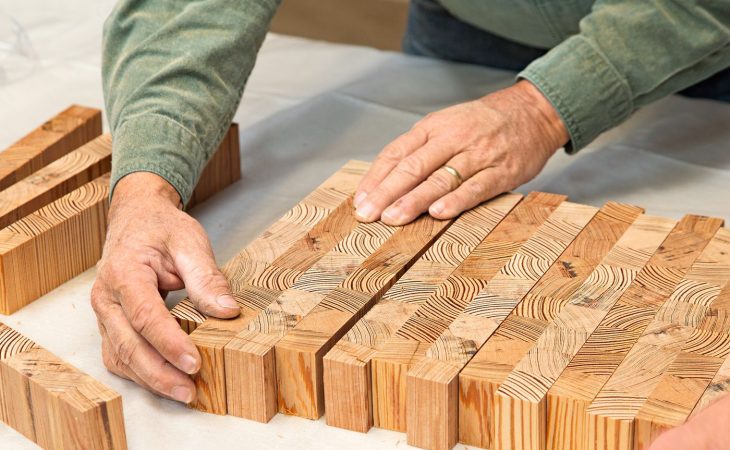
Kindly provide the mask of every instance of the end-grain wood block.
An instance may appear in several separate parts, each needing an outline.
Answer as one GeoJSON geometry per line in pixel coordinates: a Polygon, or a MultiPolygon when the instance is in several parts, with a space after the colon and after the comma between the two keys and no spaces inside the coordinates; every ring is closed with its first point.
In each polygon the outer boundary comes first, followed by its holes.
{"type": "MultiPolygon", "coordinates": [[[[617,280],[630,274],[623,268],[628,264],[637,264],[640,253],[624,251],[606,263],[610,270],[604,270],[602,276],[591,277],[596,288],[590,288],[578,293],[581,298],[575,298],[577,305],[602,311],[602,316],[597,325],[583,324],[593,331],[577,352],[572,355],[566,350],[562,356],[558,351],[567,345],[565,343],[551,351],[547,343],[540,348],[539,352],[552,358],[557,367],[546,374],[549,380],[558,375],[558,380],[547,382],[547,398],[541,402],[546,403],[547,449],[583,449],[586,441],[586,409],[647,326],[659,308],[669,296],[715,233],[721,224],[720,220],[697,216],[685,216],[674,228],[622,295],[606,295],[598,278],[617,280]]],[[[556,322],[561,327],[552,333],[555,339],[558,333],[566,334],[571,326],[564,320],[556,322]]],[[[508,395],[516,399],[524,400],[513,387],[508,395]]],[[[640,236],[637,242],[648,252],[647,241],[640,236]]],[[[576,333],[570,336],[580,336],[576,333]]],[[[525,361],[525,367],[530,363],[525,361]]]]}
{"type": "Polygon", "coordinates": [[[426,351],[422,359],[409,370],[407,381],[407,426],[408,444],[422,448],[449,450],[456,444],[458,435],[458,374],[476,352],[549,270],[596,214],[598,210],[594,207],[564,202],[548,218],[533,235],[490,281],[426,351]]]}
{"type": "Polygon", "coordinates": [[[0,191],[5,189],[102,134],[102,116],[100,110],[77,105],[72,105],[43,124],[0,153],[0,191]]]}
{"type": "Polygon", "coordinates": [[[227,411],[225,379],[224,348],[236,334],[245,329],[252,318],[256,316],[284,291],[291,287],[305,272],[338,244],[358,224],[353,215],[352,196],[364,171],[362,166],[358,166],[358,170],[345,170],[338,173],[324,188],[318,189],[301,203],[303,212],[293,217],[286,216],[277,226],[283,228],[290,236],[299,236],[287,249],[281,250],[287,239],[274,241],[257,239],[240,254],[224,269],[236,299],[241,307],[241,315],[235,319],[225,320],[209,318],[190,334],[201,355],[202,363],[200,371],[193,377],[197,388],[197,399],[192,406],[201,410],[224,415],[227,411]],[[325,218],[317,212],[308,213],[313,208],[325,209],[325,218]],[[279,254],[269,266],[264,262],[273,254],[279,254]],[[291,217],[305,221],[301,224],[287,222],[291,217]],[[332,208],[331,213],[327,213],[327,207],[332,208]]]}
{"type": "Polygon", "coordinates": [[[109,176],[106,174],[84,185],[0,231],[0,313],[11,314],[94,265],[101,256],[106,232],[107,221],[109,176]]]}
{"type": "Polygon", "coordinates": [[[415,311],[437,288],[515,206],[523,197],[518,194],[505,194],[462,214],[437,240],[426,252],[347,333],[327,354],[324,359],[325,415],[328,425],[366,433],[373,426],[370,360],[377,347],[395,333],[415,311]]]}
{"type": "Polygon", "coordinates": [[[312,419],[320,418],[324,411],[323,357],[345,333],[396,281],[408,268],[412,262],[417,260],[452,222],[433,219],[429,216],[422,216],[415,221],[399,228],[387,242],[373,253],[354,273],[345,280],[340,288],[326,297],[283,338],[276,344],[275,351],[279,411],[312,419]]]}
{"type": "Polygon", "coordinates": [[[292,286],[277,296],[274,301],[249,322],[247,327],[236,335],[224,348],[228,414],[267,423],[276,413],[278,409],[274,352],[275,345],[310,312],[329,295],[342,295],[342,287],[347,278],[353,274],[361,264],[368,264],[372,256],[398,229],[379,222],[360,223],[341,241],[303,274],[292,286]]]}
{"type": "MultiPolygon", "coordinates": [[[[661,431],[662,426],[655,427],[653,421],[667,420],[671,426],[682,414],[682,410],[688,412],[692,405],[681,408],[673,399],[676,395],[683,401],[697,401],[721,365],[721,357],[713,356],[717,351],[720,356],[728,354],[727,344],[714,345],[710,336],[704,336],[699,326],[718,300],[723,303],[720,294],[730,281],[730,234],[721,229],[706,247],[685,277],[676,287],[667,301],[660,306],[655,316],[611,376],[588,408],[588,439],[586,448],[592,450],[632,450],[636,448],[647,448],[649,441],[661,431]]],[[[720,329],[720,341],[727,339],[727,335],[720,329]]]]}
{"type": "Polygon", "coordinates": [[[493,427],[494,393],[519,361],[536,342],[539,336],[570,299],[572,295],[580,286],[642,212],[642,208],[610,202],[601,209],[548,271],[475,355],[459,376],[459,442],[483,448],[493,448],[493,427]]]}
{"type": "Polygon", "coordinates": [[[49,449],[67,449],[122,450],[127,448],[122,408],[122,400],[120,395],[68,364],[0,322],[0,419],[14,429],[42,447],[49,449]]]}
{"type": "Polygon", "coordinates": [[[4,228],[65,195],[71,191],[109,171],[111,167],[111,139],[108,134],[101,136],[60,158],[4,190],[0,194],[0,228],[4,228]]]}
{"type": "Polygon", "coordinates": [[[240,156],[239,131],[238,124],[232,123],[228,131],[222,141],[202,172],[198,182],[186,207],[190,208],[206,200],[242,178],[241,177],[240,156]]]}
{"type": "Polygon", "coordinates": [[[378,346],[371,360],[373,422],[376,427],[402,431],[406,430],[406,377],[409,369],[422,358],[426,351],[478,294],[491,278],[496,275],[521,247],[560,205],[565,200],[565,196],[541,193],[531,193],[502,220],[458,267],[403,324],[397,331],[378,346]]]}

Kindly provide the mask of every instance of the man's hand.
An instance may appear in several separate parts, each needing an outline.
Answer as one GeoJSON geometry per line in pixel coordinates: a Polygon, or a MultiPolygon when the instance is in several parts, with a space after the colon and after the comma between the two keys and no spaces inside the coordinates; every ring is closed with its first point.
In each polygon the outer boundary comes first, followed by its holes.
{"type": "Polygon", "coordinates": [[[686,423],[664,433],[651,445],[650,450],[730,450],[730,413],[730,394],[721,399],[702,411],[686,423]]]}
{"type": "Polygon", "coordinates": [[[435,218],[451,218],[499,194],[517,187],[535,177],[555,151],[569,141],[569,135],[559,116],[547,99],[529,81],[520,81],[513,86],[474,101],[458,105],[430,114],[414,125],[412,129],[384,148],[359,186],[355,198],[356,214],[360,220],[368,222],[381,218],[386,224],[397,225],[408,223],[426,210],[435,218]],[[464,182],[459,186],[458,178],[441,167],[445,165],[452,166],[461,176],[464,182]]]}
{"type": "Polygon", "coordinates": [[[185,287],[191,299],[202,313],[227,319],[236,316],[241,312],[232,295],[227,281],[217,268],[209,241],[204,230],[198,222],[179,209],[180,199],[174,188],[156,174],[141,172],[128,175],[117,184],[110,208],[108,233],[96,280],[91,293],[91,302],[97,317],[102,340],[102,353],[105,366],[113,373],[136,382],[151,391],[182,402],[191,402],[196,394],[190,375],[198,371],[201,363],[199,353],[190,339],[181,329],[165,307],[163,299],[167,292],[185,287]]]}

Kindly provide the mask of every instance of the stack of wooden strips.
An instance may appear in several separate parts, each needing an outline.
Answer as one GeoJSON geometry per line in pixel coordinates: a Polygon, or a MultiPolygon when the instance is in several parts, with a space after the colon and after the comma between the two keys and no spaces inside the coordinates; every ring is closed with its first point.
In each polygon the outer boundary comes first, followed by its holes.
{"type": "Polygon", "coordinates": [[[362,432],[374,426],[407,432],[408,444],[429,449],[450,449],[458,442],[491,449],[644,449],[660,432],[682,423],[728,389],[730,376],[730,232],[721,219],[689,215],[678,221],[647,215],[639,207],[611,202],[600,208],[567,202],[565,196],[543,193],[502,195],[448,222],[425,217],[403,227],[389,227],[381,223],[361,224],[354,220],[350,199],[368,164],[351,161],[249,245],[224,268],[243,313],[232,321],[204,317],[186,299],[171,311],[192,337],[203,357],[203,369],[194,377],[198,390],[197,409],[267,422],[277,411],[314,419],[325,413],[328,424],[362,432]]]}
{"type": "Polygon", "coordinates": [[[68,449],[123,450],[127,448],[121,396],[84,373],[64,362],[46,350],[0,322],[0,420],[45,449],[68,449]]]}
{"type": "MultiPolygon", "coordinates": [[[[0,153],[0,313],[11,314],[94,265],[100,259],[106,234],[112,145],[110,135],[101,135],[101,111],[73,105],[0,153]]],[[[237,124],[233,124],[205,168],[188,206],[200,203],[240,178],[240,156],[237,124]]]]}

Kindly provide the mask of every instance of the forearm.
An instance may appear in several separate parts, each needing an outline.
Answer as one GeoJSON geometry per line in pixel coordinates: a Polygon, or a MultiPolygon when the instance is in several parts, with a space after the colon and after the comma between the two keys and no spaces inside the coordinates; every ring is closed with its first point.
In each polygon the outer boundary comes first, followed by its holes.
{"type": "Polygon", "coordinates": [[[591,11],[580,23],[580,34],[572,36],[526,68],[520,75],[533,83],[550,99],[568,127],[571,137],[571,150],[578,150],[592,141],[598,134],[619,124],[639,108],[651,102],[699,82],[730,65],[730,10],[724,2],[701,1],[688,4],[678,1],[598,0],[591,11]]]}
{"type": "Polygon", "coordinates": [[[184,204],[188,201],[203,167],[222,138],[236,110],[256,56],[279,0],[204,0],[193,2],[174,0],[121,0],[104,26],[103,59],[103,85],[108,116],[114,140],[112,172],[112,192],[121,178],[130,173],[143,171],[155,173],[175,187],[184,204]]]}

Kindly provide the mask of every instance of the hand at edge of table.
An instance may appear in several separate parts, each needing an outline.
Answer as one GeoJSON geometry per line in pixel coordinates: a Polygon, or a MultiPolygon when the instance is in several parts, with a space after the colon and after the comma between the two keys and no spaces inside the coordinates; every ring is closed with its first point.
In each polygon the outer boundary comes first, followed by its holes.
{"type": "Polygon", "coordinates": [[[434,218],[445,219],[452,218],[484,201],[517,187],[535,177],[555,151],[569,141],[569,135],[562,121],[550,102],[530,82],[523,80],[512,86],[476,100],[456,105],[428,115],[383,149],[358,187],[355,197],[356,214],[359,220],[368,222],[380,219],[388,225],[400,225],[410,222],[427,210],[434,218]],[[461,186],[457,177],[442,168],[445,164],[457,170],[463,180],[461,186]]]}
{"type": "Polygon", "coordinates": [[[211,246],[205,231],[197,221],[180,209],[180,198],[174,188],[162,178],[152,173],[138,172],[126,176],[118,183],[110,206],[108,230],[102,258],[98,265],[97,277],[91,293],[91,303],[97,317],[102,340],[102,353],[105,366],[114,374],[134,381],[152,392],[186,403],[194,400],[196,391],[190,375],[198,371],[201,364],[200,355],[189,336],[180,328],[165,306],[164,301],[167,292],[185,288],[197,308],[205,314],[221,318],[236,317],[240,312],[227,281],[216,266],[211,246]]]}
{"type": "Polygon", "coordinates": [[[649,450],[730,450],[730,395],[726,395],[713,403],[684,424],[663,433],[650,445],[649,450]]]}

